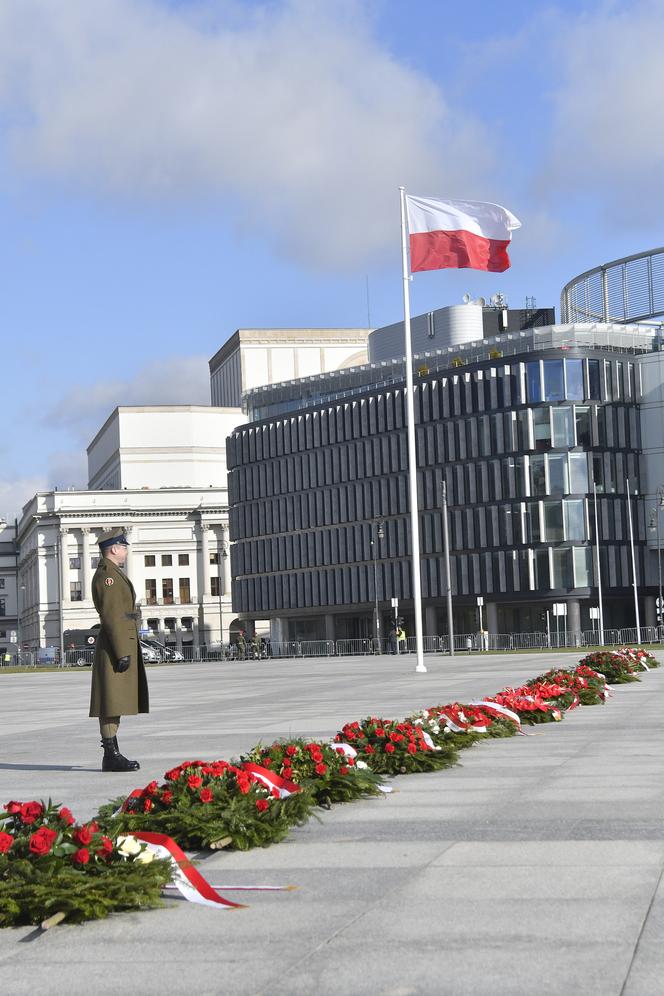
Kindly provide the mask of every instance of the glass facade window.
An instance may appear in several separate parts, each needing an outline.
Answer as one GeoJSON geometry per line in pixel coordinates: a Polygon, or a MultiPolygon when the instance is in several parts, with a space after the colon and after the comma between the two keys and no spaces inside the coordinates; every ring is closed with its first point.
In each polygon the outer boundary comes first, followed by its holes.
{"type": "Polygon", "coordinates": [[[553,550],[553,589],[570,589],[574,587],[574,576],[572,560],[572,548],[559,548],[553,550]]]}
{"type": "Polygon", "coordinates": [[[576,445],[588,448],[592,445],[591,424],[591,409],[587,406],[575,406],[576,440],[576,445]]]}
{"type": "Polygon", "coordinates": [[[534,455],[529,458],[530,466],[530,494],[534,497],[546,494],[546,483],[544,459],[544,455],[534,455]]]}
{"type": "Polygon", "coordinates": [[[558,542],[564,539],[563,523],[562,502],[545,501],[543,505],[544,529],[544,539],[548,542],[558,542]]]}
{"type": "Polygon", "coordinates": [[[586,534],[585,509],[585,502],[582,500],[567,500],[563,502],[565,539],[571,541],[582,541],[588,538],[586,534]]]}
{"type": "Polygon", "coordinates": [[[542,401],[542,397],[540,373],[540,365],[539,361],[533,361],[526,364],[527,399],[529,403],[536,403],[542,401]]]}
{"type": "Polygon", "coordinates": [[[540,516],[540,502],[529,502],[527,505],[526,522],[528,535],[525,541],[536,543],[541,541],[540,516]]]}
{"type": "Polygon", "coordinates": [[[536,450],[540,451],[549,449],[551,445],[551,430],[550,413],[551,409],[547,407],[535,408],[532,413],[533,417],[534,445],[536,450]]]}
{"type": "Polygon", "coordinates": [[[553,447],[568,448],[574,446],[574,432],[573,413],[571,408],[567,407],[552,408],[553,432],[553,447]]]}
{"type": "Polygon", "coordinates": [[[550,578],[549,549],[547,548],[534,550],[533,564],[534,572],[534,588],[541,591],[551,589],[550,578]]]}
{"type": "Polygon", "coordinates": [[[549,401],[561,401],[565,399],[564,385],[563,364],[563,360],[546,360],[543,362],[544,376],[544,400],[549,401]]]}
{"type": "Polygon", "coordinates": [[[602,400],[601,389],[600,360],[588,359],[588,379],[589,385],[588,400],[602,400]]]}
{"type": "Polygon", "coordinates": [[[590,547],[575,547],[573,550],[574,574],[574,587],[590,587],[593,582],[592,551],[590,547]]]}
{"type": "Polygon", "coordinates": [[[612,365],[609,361],[603,361],[603,374],[605,397],[605,401],[613,401],[612,365]]]}
{"type": "Polygon", "coordinates": [[[548,476],[549,482],[548,493],[552,495],[568,493],[569,488],[567,456],[566,454],[555,455],[550,453],[547,457],[548,465],[548,476]]]}
{"type": "Polygon", "coordinates": [[[603,459],[602,455],[596,454],[593,457],[593,482],[595,485],[598,493],[604,493],[604,472],[603,459]]]}
{"type": "Polygon", "coordinates": [[[585,396],[584,386],[583,363],[582,359],[570,359],[565,361],[566,379],[566,395],[568,400],[584,400],[585,396]]]}
{"type": "Polygon", "coordinates": [[[576,494],[585,494],[589,492],[588,469],[588,459],[586,453],[569,453],[569,493],[576,494]]]}

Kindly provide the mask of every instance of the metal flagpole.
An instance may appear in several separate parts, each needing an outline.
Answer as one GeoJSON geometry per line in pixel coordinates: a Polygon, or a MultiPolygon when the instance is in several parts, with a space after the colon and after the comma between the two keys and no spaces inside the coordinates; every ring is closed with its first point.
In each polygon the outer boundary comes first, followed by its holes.
{"type": "Polygon", "coordinates": [[[598,524],[597,493],[595,480],[593,483],[594,507],[595,538],[596,550],[597,583],[598,587],[599,614],[600,646],[604,646],[604,630],[603,599],[601,573],[600,554],[600,540],[598,524]]]}
{"type": "Polygon", "coordinates": [[[407,249],[405,188],[401,186],[400,191],[402,266],[406,371],[406,402],[409,475],[409,490],[412,555],[412,576],[416,639],[416,651],[417,657],[416,672],[427,672],[423,658],[423,641],[420,554],[417,479],[415,421],[410,312],[410,302],[409,287],[410,278],[407,249]]]}
{"type": "Polygon", "coordinates": [[[633,585],[635,612],[637,639],[637,644],[641,644],[640,614],[639,616],[638,596],[634,539],[629,480],[627,477],[626,481],[628,514],[630,538],[631,555],[633,579],[633,585]]]}

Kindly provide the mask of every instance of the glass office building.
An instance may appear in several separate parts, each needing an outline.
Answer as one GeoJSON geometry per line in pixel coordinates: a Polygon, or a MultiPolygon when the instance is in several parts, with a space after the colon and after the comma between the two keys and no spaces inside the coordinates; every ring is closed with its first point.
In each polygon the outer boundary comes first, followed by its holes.
{"type": "MultiPolygon", "coordinates": [[[[659,333],[641,327],[551,326],[416,357],[415,405],[425,634],[446,634],[441,484],[445,480],[450,510],[451,575],[456,631],[477,630],[477,596],[483,596],[489,631],[498,633],[542,631],[546,611],[562,601],[567,607],[566,628],[577,631],[593,629],[590,610],[598,605],[593,482],[596,486],[600,565],[607,627],[634,625],[634,611],[626,486],[641,495],[641,358],[659,348],[659,333]]],[[[412,605],[403,360],[260,390],[244,399],[251,422],[235,430],[228,443],[229,490],[234,610],[243,618],[271,618],[276,639],[327,639],[372,635],[375,603],[385,624],[395,597],[408,626],[412,605]]],[[[657,594],[646,573],[646,522],[638,500],[633,507],[637,581],[643,597],[657,594]]]]}

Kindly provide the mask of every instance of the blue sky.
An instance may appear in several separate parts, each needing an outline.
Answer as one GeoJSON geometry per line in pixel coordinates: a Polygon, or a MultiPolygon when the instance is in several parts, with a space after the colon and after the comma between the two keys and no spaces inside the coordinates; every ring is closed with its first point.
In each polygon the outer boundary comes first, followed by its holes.
{"type": "Polygon", "coordinates": [[[511,270],[500,276],[458,270],[419,274],[412,283],[413,313],[459,301],[465,291],[489,296],[500,289],[516,307],[528,296],[557,307],[561,285],[584,268],[663,243],[664,144],[661,45],[664,14],[661,3],[436,2],[432,0],[288,0],[262,3],[216,0],[5,0],[0,9],[0,237],[3,419],[0,440],[0,515],[12,516],[37,488],[85,484],[85,446],[115,404],[208,400],[206,361],[238,326],[365,325],[367,276],[374,326],[401,316],[397,185],[423,195],[494,200],[507,205],[524,223],[514,238],[511,270]]]}

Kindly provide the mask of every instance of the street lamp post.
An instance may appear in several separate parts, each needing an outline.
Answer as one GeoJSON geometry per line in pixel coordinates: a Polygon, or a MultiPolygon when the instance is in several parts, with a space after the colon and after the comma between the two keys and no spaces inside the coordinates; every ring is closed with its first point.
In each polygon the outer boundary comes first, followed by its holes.
{"type": "Polygon", "coordinates": [[[381,645],[379,608],[377,576],[378,541],[384,538],[383,520],[379,518],[372,520],[371,529],[371,543],[373,562],[374,592],[375,600],[375,609],[374,628],[377,651],[375,652],[380,652],[381,645]]]}
{"type": "Polygon", "coordinates": [[[228,549],[226,543],[222,543],[220,551],[221,556],[221,560],[218,566],[218,586],[219,608],[220,638],[220,659],[223,652],[223,619],[222,596],[222,576],[225,577],[225,566],[224,562],[228,556],[228,549]]]}
{"type": "Polygon", "coordinates": [[[641,633],[638,597],[637,572],[635,550],[634,534],[631,505],[631,495],[630,491],[629,478],[626,481],[627,505],[632,567],[633,590],[636,627],[637,645],[641,645],[641,633]]]}
{"type": "Polygon", "coordinates": [[[659,485],[656,492],[657,502],[656,506],[651,510],[649,530],[656,529],[658,572],[658,600],[656,616],[658,620],[657,624],[661,634],[662,619],[664,607],[663,601],[661,548],[660,525],[660,513],[664,506],[664,485],[659,485]]]}
{"type": "Polygon", "coordinates": [[[447,484],[444,480],[441,483],[441,495],[443,526],[444,560],[445,566],[445,581],[448,625],[449,643],[449,651],[450,657],[454,652],[454,638],[453,615],[449,536],[447,484]]]}
{"type": "Polygon", "coordinates": [[[17,585],[17,665],[21,665],[21,651],[22,647],[21,640],[22,640],[21,633],[21,603],[23,600],[20,593],[26,590],[26,585],[17,585]]]}

